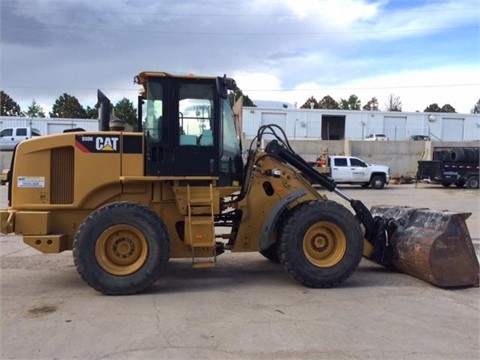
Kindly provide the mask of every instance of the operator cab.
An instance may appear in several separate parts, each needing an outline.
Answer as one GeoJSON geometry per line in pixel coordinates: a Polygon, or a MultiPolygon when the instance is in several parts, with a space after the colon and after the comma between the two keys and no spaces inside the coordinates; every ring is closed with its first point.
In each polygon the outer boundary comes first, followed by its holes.
{"type": "Polygon", "coordinates": [[[240,139],[237,133],[233,112],[228,97],[228,91],[236,88],[235,82],[231,79],[226,78],[182,76],[175,76],[161,72],[142,72],[134,80],[144,86],[139,100],[139,119],[143,120],[141,126],[146,135],[146,176],[211,176],[219,178],[218,185],[223,186],[239,185],[242,179],[243,167],[240,139]]]}

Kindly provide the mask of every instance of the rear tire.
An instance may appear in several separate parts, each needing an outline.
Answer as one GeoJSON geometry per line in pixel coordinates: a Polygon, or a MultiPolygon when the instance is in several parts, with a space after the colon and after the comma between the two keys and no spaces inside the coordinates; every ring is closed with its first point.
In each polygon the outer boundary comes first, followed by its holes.
{"type": "Polygon", "coordinates": [[[468,189],[478,189],[479,187],[479,177],[475,176],[472,176],[468,178],[466,185],[468,189]]]}
{"type": "Polygon", "coordinates": [[[100,292],[110,295],[124,295],[137,293],[143,291],[157,280],[164,270],[169,260],[170,252],[170,241],[166,226],[160,218],[149,208],[128,202],[116,202],[102,207],[92,212],[78,229],[73,245],[73,251],[74,263],[82,279],[91,287],[100,292]]]}
{"type": "Polygon", "coordinates": [[[345,281],[357,268],[362,256],[363,248],[363,236],[358,222],[350,211],[340,204],[330,201],[319,200],[305,203],[298,206],[294,209],[286,220],[280,234],[280,260],[288,272],[297,280],[306,286],[319,288],[336,286],[345,281]]]}

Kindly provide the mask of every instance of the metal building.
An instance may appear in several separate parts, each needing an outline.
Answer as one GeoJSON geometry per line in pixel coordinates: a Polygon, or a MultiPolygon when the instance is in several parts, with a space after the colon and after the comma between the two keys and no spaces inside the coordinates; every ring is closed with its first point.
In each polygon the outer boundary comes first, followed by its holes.
{"type": "Polygon", "coordinates": [[[0,119],[0,130],[5,128],[14,127],[31,127],[39,130],[42,135],[47,135],[61,133],[65,130],[76,128],[82,128],[87,131],[98,131],[99,127],[99,123],[97,119],[82,119],[60,118],[42,118],[22,117],[2,116],[0,119]]]}
{"type": "Polygon", "coordinates": [[[358,111],[344,110],[306,109],[280,109],[249,107],[243,107],[242,124],[244,136],[248,139],[256,135],[259,126],[272,123],[277,124],[283,128],[290,139],[348,140],[360,140],[372,133],[383,133],[391,140],[409,140],[412,135],[428,135],[432,140],[445,141],[471,141],[480,139],[480,114],[439,113],[407,112],[358,111]]]}

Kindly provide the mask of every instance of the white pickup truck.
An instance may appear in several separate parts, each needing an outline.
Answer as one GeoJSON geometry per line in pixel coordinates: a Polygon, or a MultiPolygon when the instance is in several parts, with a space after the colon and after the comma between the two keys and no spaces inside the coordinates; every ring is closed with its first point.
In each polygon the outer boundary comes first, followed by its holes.
{"type": "Polygon", "coordinates": [[[383,189],[385,185],[389,183],[390,179],[390,168],[385,165],[379,165],[369,164],[359,158],[350,156],[328,156],[328,163],[323,163],[320,161],[313,162],[312,165],[320,172],[324,174],[333,180],[338,184],[358,184],[364,187],[370,186],[374,189],[383,189]]]}
{"type": "Polygon", "coordinates": [[[11,127],[7,128],[0,129],[0,150],[4,151],[7,150],[13,150],[16,144],[22,140],[29,139],[35,136],[41,136],[39,130],[29,127],[11,127]]]}

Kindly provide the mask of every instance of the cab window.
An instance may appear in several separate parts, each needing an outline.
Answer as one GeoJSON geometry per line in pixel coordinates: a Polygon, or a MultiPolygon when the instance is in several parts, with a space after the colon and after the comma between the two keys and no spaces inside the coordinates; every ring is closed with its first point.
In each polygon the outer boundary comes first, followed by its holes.
{"type": "Polygon", "coordinates": [[[150,141],[165,144],[167,141],[168,137],[166,132],[167,128],[164,122],[165,117],[164,115],[163,96],[164,92],[162,83],[153,81],[148,82],[148,96],[146,104],[146,114],[144,130],[148,134],[150,141]]]}
{"type": "Polygon", "coordinates": [[[234,115],[232,109],[228,100],[224,100],[222,106],[223,135],[223,149],[232,153],[236,154],[240,152],[240,143],[235,126],[235,122],[234,115]]]}
{"type": "Polygon", "coordinates": [[[13,133],[13,129],[9,128],[5,129],[0,132],[0,137],[3,137],[12,136],[13,133]]]}
{"type": "Polygon", "coordinates": [[[179,94],[179,112],[178,116],[179,126],[179,144],[182,146],[190,146],[194,145],[205,146],[213,146],[214,130],[214,88],[208,84],[184,84],[180,87],[179,94]]]}
{"type": "Polygon", "coordinates": [[[334,161],[334,165],[337,166],[342,167],[346,167],[347,165],[347,159],[345,158],[335,158],[334,161]]]}
{"type": "Polygon", "coordinates": [[[351,158],[350,160],[351,164],[351,166],[358,167],[366,167],[365,163],[360,160],[355,158],[351,158]]]}

